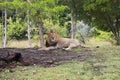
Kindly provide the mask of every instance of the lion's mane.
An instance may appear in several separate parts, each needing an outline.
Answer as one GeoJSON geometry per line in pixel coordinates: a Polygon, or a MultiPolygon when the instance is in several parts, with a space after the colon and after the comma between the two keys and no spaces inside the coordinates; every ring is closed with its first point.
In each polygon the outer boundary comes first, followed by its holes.
{"type": "Polygon", "coordinates": [[[57,43],[60,38],[60,35],[58,34],[59,33],[54,30],[51,30],[47,32],[46,45],[45,43],[46,47],[55,46],[56,46],[57,43]],[[56,34],[53,36],[55,37],[55,41],[53,41],[51,40],[52,36],[52,34],[56,34]]]}

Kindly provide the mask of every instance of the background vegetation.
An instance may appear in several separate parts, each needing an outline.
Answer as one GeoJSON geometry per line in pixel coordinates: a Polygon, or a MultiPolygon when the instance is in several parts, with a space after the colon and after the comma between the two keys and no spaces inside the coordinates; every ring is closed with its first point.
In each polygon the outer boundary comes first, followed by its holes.
{"type": "Polygon", "coordinates": [[[110,1],[112,0],[83,0],[85,1],[77,0],[0,0],[0,26],[0,31],[1,47],[5,47],[2,45],[6,43],[7,47],[8,45],[7,43],[12,40],[27,40],[28,38],[29,46],[27,47],[35,47],[30,45],[31,43],[32,45],[32,40],[39,40],[42,35],[45,39],[46,35],[45,34],[48,30],[53,29],[57,30],[60,34],[61,36],[66,37],[71,37],[76,38],[75,37],[80,39],[80,41],[85,42],[91,37],[96,37],[101,39],[107,40],[115,44],[120,44],[120,34],[119,36],[120,28],[120,1],[118,0],[110,1]],[[41,28],[43,34],[40,34],[40,28],[41,28]],[[40,27],[40,24],[41,24],[42,27],[40,27]]]}

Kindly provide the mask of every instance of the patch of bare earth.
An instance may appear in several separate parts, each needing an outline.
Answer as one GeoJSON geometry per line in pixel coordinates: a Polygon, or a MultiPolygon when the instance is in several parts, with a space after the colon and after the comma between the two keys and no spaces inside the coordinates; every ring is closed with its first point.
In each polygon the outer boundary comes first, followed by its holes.
{"type": "Polygon", "coordinates": [[[30,65],[38,65],[46,67],[54,66],[64,63],[65,61],[72,60],[84,61],[91,55],[92,51],[91,49],[87,48],[82,49],[81,51],[76,53],[76,52],[61,50],[63,49],[49,50],[50,51],[39,50],[36,48],[22,48],[24,49],[20,48],[0,48],[0,68],[10,67],[13,66],[11,67],[18,65],[19,62],[19,65],[29,66],[30,65]]]}

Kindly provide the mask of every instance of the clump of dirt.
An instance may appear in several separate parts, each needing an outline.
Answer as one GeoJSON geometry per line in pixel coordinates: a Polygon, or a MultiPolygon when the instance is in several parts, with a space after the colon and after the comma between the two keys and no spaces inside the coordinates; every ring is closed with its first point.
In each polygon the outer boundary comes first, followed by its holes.
{"type": "Polygon", "coordinates": [[[93,51],[88,48],[85,48],[81,50],[82,51],[76,53],[76,52],[61,50],[63,49],[58,49],[46,51],[44,50],[39,50],[36,48],[1,48],[0,51],[0,68],[3,68],[13,66],[18,64],[19,61],[20,64],[19,65],[29,66],[30,65],[38,65],[46,67],[55,66],[63,63],[68,60],[72,60],[75,59],[81,61],[83,61],[87,59],[87,57],[89,57],[92,52],[93,51]]]}

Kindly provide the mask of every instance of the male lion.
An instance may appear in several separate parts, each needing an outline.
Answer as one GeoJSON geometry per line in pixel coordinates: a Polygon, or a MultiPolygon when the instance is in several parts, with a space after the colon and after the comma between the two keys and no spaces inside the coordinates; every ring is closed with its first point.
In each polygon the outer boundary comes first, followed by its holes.
{"type": "Polygon", "coordinates": [[[60,38],[60,37],[56,31],[55,30],[51,30],[47,32],[46,45],[45,43],[46,47],[54,46],[55,47],[57,43],[57,42],[60,38]]]}
{"type": "Polygon", "coordinates": [[[80,44],[78,40],[76,39],[64,38],[60,37],[60,36],[57,31],[53,30],[50,30],[47,34],[48,38],[47,36],[46,43],[46,47],[48,47],[48,49],[55,49],[62,48],[66,50],[70,50],[71,48],[78,47],[80,44]]]}

